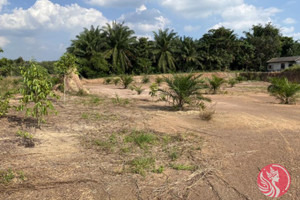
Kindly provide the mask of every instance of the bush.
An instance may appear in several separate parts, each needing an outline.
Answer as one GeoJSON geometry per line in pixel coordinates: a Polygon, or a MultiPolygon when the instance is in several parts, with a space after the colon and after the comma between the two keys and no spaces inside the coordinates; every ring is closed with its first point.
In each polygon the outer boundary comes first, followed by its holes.
{"type": "Polygon", "coordinates": [[[145,84],[150,82],[150,79],[148,75],[144,75],[142,79],[142,83],[144,83],[145,84]]]}
{"type": "Polygon", "coordinates": [[[299,91],[300,93],[300,85],[296,83],[289,82],[287,78],[271,78],[270,81],[271,81],[271,85],[268,88],[268,92],[273,96],[274,96],[282,102],[280,103],[288,104],[295,103],[296,99],[296,95],[299,91]]]}
{"type": "Polygon", "coordinates": [[[139,95],[145,90],[141,87],[143,86],[133,86],[133,88],[137,93],[139,95]]]}
{"type": "Polygon", "coordinates": [[[215,76],[216,75],[212,75],[212,78],[210,79],[208,79],[209,86],[211,91],[212,91],[213,95],[214,93],[215,95],[220,88],[223,83],[225,83],[225,80],[223,78],[215,76]]]}
{"type": "Polygon", "coordinates": [[[6,95],[2,97],[0,97],[0,118],[4,116],[8,113],[8,109],[10,108],[9,103],[9,97],[10,96],[6,95]]]}
{"type": "Polygon", "coordinates": [[[128,75],[122,75],[121,77],[120,75],[120,79],[122,86],[123,84],[124,89],[127,89],[130,84],[134,81],[132,76],[128,75]]]}
{"type": "Polygon", "coordinates": [[[235,79],[237,78],[232,78],[228,80],[228,84],[232,87],[236,86],[234,85],[238,83],[239,82],[235,79]]]}
{"type": "Polygon", "coordinates": [[[174,75],[170,78],[166,78],[165,80],[169,87],[169,89],[165,90],[160,89],[159,91],[161,91],[167,98],[164,100],[169,101],[171,98],[171,102],[175,108],[182,109],[183,109],[184,105],[187,104],[197,103],[199,101],[203,100],[210,101],[210,99],[203,97],[200,91],[200,89],[206,88],[206,85],[205,85],[203,80],[199,80],[199,79],[201,75],[195,76],[191,73],[187,75],[174,75]]]}
{"type": "Polygon", "coordinates": [[[120,78],[117,78],[113,79],[113,82],[116,87],[119,83],[120,81],[120,78]]]}
{"type": "Polygon", "coordinates": [[[113,81],[112,78],[108,77],[109,78],[105,78],[104,81],[105,84],[109,84],[113,81]]]}
{"type": "Polygon", "coordinates": [[[158,91],[158,84],[157,83],[153,83],[150,87],[150,91],[149,94],[151,97],[155,97],[158,91]]]}
{"type": "Polygon", "coordinates": [[[18,108],[18,110],[26,109],[26,115],[31,116],[37,119],[37,125],[44,121],[43,116],[48,115],[49,110],[55,110],[52,103],[50,99],[51,97],[58,98],[52,91],[52,85],[49,74],[46,69],[34,63],[30,63],[32,64],[26,68],[22,68],[21,72],[23,79],[24,84],[21,90],[22,98],[20,101],[21,105],[18,108]]]}
{"type": "Polygon", "coordinates": [[[156,77],[155,82],[159,85],[165,80],[161,77],[156,77]]]}

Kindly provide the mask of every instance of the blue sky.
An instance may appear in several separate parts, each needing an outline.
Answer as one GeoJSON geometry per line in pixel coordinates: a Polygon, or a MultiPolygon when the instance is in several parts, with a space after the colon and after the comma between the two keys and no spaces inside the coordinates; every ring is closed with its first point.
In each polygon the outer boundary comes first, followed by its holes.
{"type": "Polygon", "coordinates": [[[0,45],[5,51],[0,57],[7,57],[12,59],[16,59],[20,56],[27,60],[31,59],[42,60],[56,60],[65,52],[66,48],[70,45],[70,41],[86,27],[88,28],[92,25],[101,27],[112,20],[123,21],[131,28],[135,31],[137,36],[143,36],[152,37],[152,31],[167,28],[173,29],[180,35],[192,36],[194,38],[198,39],[211,28],[217,28],[221,26],[232,29],[241,36],[244,31],[248,31],[253,24],[264,24],[270,22],[277,27],[281,29],[281,34],[292,37],[296,40],[300,39],[300,17],[298,14],[300,6],[300,1],[292,0],[285,1],[279,0],[162,0],[78,0],[74,1],[66,0],[0,0],[0,45]]]}

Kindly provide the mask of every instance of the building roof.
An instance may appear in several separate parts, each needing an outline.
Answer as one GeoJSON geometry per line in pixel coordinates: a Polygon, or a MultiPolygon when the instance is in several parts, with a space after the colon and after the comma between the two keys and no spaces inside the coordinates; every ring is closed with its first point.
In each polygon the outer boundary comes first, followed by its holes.
{"type": "Polygon", "coordinates": [[[288,62],[295,62],[300,60],[300,56],[294,56],[290,57],[283,57],[273,58],[266,62],[269,63],[273,63],[288,62]]]}

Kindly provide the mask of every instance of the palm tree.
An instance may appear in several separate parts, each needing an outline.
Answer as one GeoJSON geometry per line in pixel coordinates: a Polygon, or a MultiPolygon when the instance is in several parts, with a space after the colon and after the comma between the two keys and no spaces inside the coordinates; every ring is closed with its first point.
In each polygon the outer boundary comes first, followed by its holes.
{"type": "Polygon", "coordinates": [[[85,77],[98,77],[105,72],[109,72],[109,68],[108,64],[105,59],[103,53],[107,48],[107,44],[106,44],[104,35],[98,27],[91,26],[90,30],[85,27],[83,32],[76,36],[76,39],[71,41],[71,47],[67,48],[67,52],[75,55],[78,59],[79,68],[79,72],[85,77]]]}
{"type": "Polygon", "coordinates": [[[160,29],[158,33],[154,32],[154,49],[153,53],[156,55],[156,59],[158,59],[158,65],[157,63],[159,70],[160,70],[165,73],[168,70],[174,70],[176,69],[173,55],[174,51],[173,44],[172,44],[177,34],[178,33],[173,32],[173,30],[169,32],[169,29],[165,29],[164,31],[160,29]]]}
{"type": "Polygon", "coordinates": [[[3,50],[0,46],[0,52],[3,52],[3,50]]]}
{"type": "Polygon", "coordinates": [[[89,31],[86,27],[83,32],[76,36],[76,40],[72,40],[71,42],[71,46],[67,49],[68,52],[74,54],[75,56],[90,59],[95,52],[99,52],[106,48],[106,46],[104,38],[104,34],[102,34],[100,29],[99,28],[99,27],[94,28],[92,25],[89,31]]]}
{"type": "Polygon", "coordinates": [[[106,58],[111,58],[111,64],[115,72],[119,72],[125,73],[132,65],[130,59],[130,57],[134,57],[134,55],[131,50],[131,45],[135,43],[136,42],[136,38],[134,35],[133,37],[134,31],[129,28],[128,26],[124,26],[124,23],[119,23],[113,22],[112,25],[108,24],[101,29],[103,30],[108,46],[108,50],[106,50],[105,55],[106,58]]]}
{"type": "Polygon", "coordinates": [[[185,67],[186,69],[184,70],[187,70],[187,67],[194,67],[200,65],[199,56],[198,52],[197,52],[195,43],[191,37],[185,37],[185,36],[179,40],[181,40],[181,48],[180,52],[182,61],[184,61],[185,67]]]}

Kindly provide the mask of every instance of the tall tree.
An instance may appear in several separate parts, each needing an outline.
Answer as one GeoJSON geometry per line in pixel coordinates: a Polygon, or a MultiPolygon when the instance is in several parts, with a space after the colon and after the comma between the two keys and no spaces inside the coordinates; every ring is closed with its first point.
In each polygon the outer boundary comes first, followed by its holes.
{"type": "Polygon", "coordinates": [[[237,37],[233,30],[228,29],[221,27],[217,29],[212,29],[208,31],[208,33],[203,35],[203,37],[199,40],[198,45],[199,45],[199,49],[203,62],[207,69],[212,70],[224,70],[229,68],[230,64],[234,61],[236,52],[237,51],[238,43],[237,37]]]}
{"type": "Polygon", "coordinates": [[[76,39],[71,41],[71,46],[66,50],[71,53],[77,57],[79,66],[78,71],[85,77],[96,77],[100,76],[109,72],[109,68],[107,63],[104,57],[103,52],[108,48],[106,43],[105,36],[98,27],[91,26],[90,30],[85,28],[83,32],[76,36],[76,39]]]}
{"type": "Polygon", "coordinates": [[[246,37],[246,41],[253,45],[255,49],[254,54],[255,52],[255,58],[257,58],[253,60],[253,64],[256,66],[256,70],[266,70],[267,62],[271,58],[280,56],[281,50],[281,39],[280,30],[272,25],[273,24],[269,23],[264,26],[260,24],[258,25],[254,25],[251,30],[250,32],[245,32],[246,37]]]}
{"type": "Polygon", "coordinates": [[[180,70],[187,71],[191,69],[198,69],[198,68],[200,65],[200,58],[196,48],[196,45],[194,41],[191,37],[185,37],[185,35],[182,39],[182,37],[180,38],[181,44],[179,54],[180,52],[180,57],[179,57],[182,63],[179,65],[182,65],[183,69],[180,70]]]}
{"type": "Polygon", "coordinates": [[[131,70],[132,64],[130,58],[131,56],[133,59],[134,55],[131,49],[131,45],[135,43],[136,41],[136,37],[132,35],[134,35],[134,31],[129,28],[129,27],[124,25],[124,23],[120,23],[112,22],[112,24],[106,24],[102,29],[104,33],[108,46],[108,50],[106,50],[105,55],[106,58],[110,58],[110,62],[112,67],[112,70],[116,73],[123,73],[127,72],[131,70]]]}
{"type": "Polygon", "coordinates": [[[159,33],[154,32],[154,48],[153,52],[156,58],[157,65],[158,69],[162,72],[172,71],[176,70],[173,54],[174,54],[174,48],[173,44],[174,40],[177,36],[177,32],[176,34],[172,29],[169,33],[169,29],[161,30],[161,29],[157,32],[159,33]]]}

